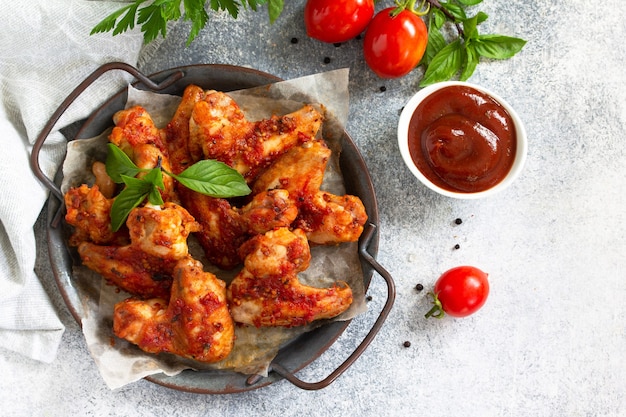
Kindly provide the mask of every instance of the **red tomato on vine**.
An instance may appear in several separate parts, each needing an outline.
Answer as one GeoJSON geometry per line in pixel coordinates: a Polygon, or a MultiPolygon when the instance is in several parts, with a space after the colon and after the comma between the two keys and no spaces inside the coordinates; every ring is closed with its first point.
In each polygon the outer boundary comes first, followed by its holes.
{"type": "Polygon", "coordinates": [[[469,266],[459,266],[444,272],[436,282],[432,293],[434,306],[425,316],[440,318],[447,314],[454,317],[464,317],[473,314],[482,307],[485,303],[489,293],[489,289],[488,274],[475,267],[469,266]]]}
{"type": "Polygon", "coordinates": [[[423,20],[416,11],[397,7],[389,7],[376,14],[368,26],[364,39],[364,58],[369,67],[381,78],[397,78],[406,75],[418,65],[424,54],[428,41],[428,30],[423,20]]]}
{"type": "Polygon", "coordinates": [[[312,38],[329,43],[338,43],[345,42],[356,37],[363,32],[371,20],[374,14],[374,0],[308,0],[305,6],[304,15],[304,19],[307,35],[312,38]]]}

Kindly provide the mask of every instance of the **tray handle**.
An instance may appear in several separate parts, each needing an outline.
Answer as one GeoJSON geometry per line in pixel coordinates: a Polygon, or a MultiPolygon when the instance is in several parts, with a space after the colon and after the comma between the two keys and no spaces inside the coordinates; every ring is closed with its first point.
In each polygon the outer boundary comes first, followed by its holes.
{"type": "Polygon", "coordinates": [[[110,62],[102,65],[93,72],[84,80],[70,93],[53,114],[37,138],[33,146],[30,159],[31,169],[36,176],[50,191],[50,192],[62,202],[63,200],[63,195],[60,189],[42,170],[39,163],[39,154],[42,147],[53,128],[63,114],[72,103],[94,82],[107,72],[114,70],[121,70],[130,74],[140,81],[149,89],[153,91],[159,91],[166,88],[184,76],[183,71],[177,71],[160,83],[156,83],[143,74],[136,68],[131,65],[121,62],[110,62]]]}
{"type": "MultiPolygon", "coordinates": [[[[364,232],[363,243],[359,248],[359,253],[385,281],[387,288],[387,299],[384,306],[374,324],[366,336],[348,358],[324,379],[317,382],[307,382],[300,379],[294,374],[278,363],[271,363],[271,370],[275,372],[299,388],[307,390],[318,390],[327,387],[341,375],[359,358],[375,337],[382,326],[392,308],[395,298],[395,284],[390,274],[375,259],[367,250],[367,248],[376,228],[374,224],[369,223],[364,232]]],[[[251,377],[250,383],[256,382],[256,378],[251,377]]]]}

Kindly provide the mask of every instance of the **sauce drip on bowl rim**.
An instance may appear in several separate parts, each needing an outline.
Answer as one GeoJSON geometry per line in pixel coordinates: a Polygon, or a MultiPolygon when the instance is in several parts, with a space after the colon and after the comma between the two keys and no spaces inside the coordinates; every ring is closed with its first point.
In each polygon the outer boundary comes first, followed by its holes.
{"type": "Polygon", "coordinates": [[[421,173],[437,186],[453,192],[468,193],[484,191],[497,185],[509,172],[514,162],[517,144],[515,126],[512,118],[505,108],[491,96],[470,86],[452,85],[436,91],[421,102],[411,116],[408,131],[408,146],[411,158],[421,173]]]}

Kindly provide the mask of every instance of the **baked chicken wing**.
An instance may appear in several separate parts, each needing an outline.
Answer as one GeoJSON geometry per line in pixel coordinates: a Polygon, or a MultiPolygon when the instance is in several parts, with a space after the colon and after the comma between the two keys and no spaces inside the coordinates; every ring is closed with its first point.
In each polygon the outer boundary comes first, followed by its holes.
{"type": "MultiPolygon", "coordinates": [[[[113,118],[115,125],[109,137],[109,141],[117,146],[126,153],[133,162],[141,169],[151,169],[161,165],[166,171],[173,172],[169,160],[168,150],[165,140],[165,131],[157,128],[148,112],[142,106],[135,106],[128,109],[118,111],[113,118]]],[[[175,191],[173,178],[164,173],[163,178],[164,188],[161,192],[163,200],[177,202],[178,198],[175,191]]],[[[143,172],[136,175],[139,179],[147,173],[143,172]]]]}
{"type": "Polygon", "coordinates": [[[279,228],[257,236],[247,241],[240,249],[244,262],[243,268],[230,284],[227,293],[232,315],[235,322],[257,326],[283,326],[288,327],[304,325],[316,320],[335,317],[345,311],[352,303],[352,292],[349,286],[342,282],[327,288],[317,288],[303,285],[298,279],[297,274],[308,268],[311,257],[310,250],[305,234],[299,229],[291,231],[287,228],[279,228]]]}
{"type": "Polygon", "coordinates": [[[297,215],[297,209],[285,190],[273,190],[256,195],[250,202],[240,209],[233,207],[229,200],[202,195],[180,186],[179,193],[184,205],[200,225],[200,230],[195,235],[209,261],[222,269],[231,269],[240,264],[242,260],[239,254],[239,247],[250,237],[276,228],[290,225],[295,219],[297,215]]]}
{"type": "Polygon", "coordinates": [[[75,246],[85,241],[103,245],[115,244],[116,245],[128,243],[127,230],[121,229],[117,232],[113,232],[111,226],[110,211],[113,200],[105,197],[100,191],[97,185],[90,187],[83,183],[81,186],[69,189],[64,196],[64,199],[67,211],[65,217],[66,222],[74,228],[73,232],[69,240],[70,245],[75,246]]]}
{"type": "Polygon", "coordinates": [[[205,93],[203,89],[198,86],[191,84],[185,88],[183,95],[175,113],[170,121],[166,126],[164,130],[169,157],[172,172],[176,174],[180,173],[199,159],[193,160],[191,154],[189,147],[189,126],[191,115],[196,103],[204,99],[205,93]]]}
{"type": "Polygon", "coordinates": [[[252,187],[254,193],[278,187],[287,190],[298,208],[299,214],[292,227],[304,230],[311,243],[328,245],[354,241],[358,240],[362,232],[367,216],[363,203],[358,197],[350,195],[338,196],[319,189],[322,184],[325,169],[331,154],[330,150],[322,140],[315,140],[293,148],[280,157],[265,171],[261,174],[252,187]]]}
{"type": "Polygon", "coordinates": [[[162,207],[146,206],[134,209],[130,214],[126,223],[130,234],[130,244],[123,246],[102,246],[87,242],[79,243],[78,252],[85,266],[101,274],[107,281],[132,294],[144,297],[166,297],[169,293],[174,267],[179,260],[188,256],[187,238],[190,233],[198,230],[199,226],[191,215],[181,206],[171,203],[167,203],[162,207]]]}
{"type": "Polygon", "coordinates": [[[169,353],[208,363],[220,361],[228,356],[234,346],[234,324],[228,309],[225,283],[212,274],[204,271],[201,263],[189,257],[185,257],[177,262],[173,274],[173,283],[169,299],[157,298],[146,300],[130,298],[115,305],[113,320],[113,330],[117,336],[127,340],[149,353],[169,353]]]}
{"type": "Polygon", "coordinates": [[[196,159],[214,159],[224,162],[239,172],[250,182],[277,157],[295,145],[314,139],[321,125],[323,117],[313,106],[305,105],[299,110],[281,117],[275,116],[264,120],[253,122],[246,120],[244,113],[231,97],[221,92],[211,91],[206,93],[204,100],[197,102],[192,113],[189,126],[190,132],[189,146],[192,156],[196,159]]]}

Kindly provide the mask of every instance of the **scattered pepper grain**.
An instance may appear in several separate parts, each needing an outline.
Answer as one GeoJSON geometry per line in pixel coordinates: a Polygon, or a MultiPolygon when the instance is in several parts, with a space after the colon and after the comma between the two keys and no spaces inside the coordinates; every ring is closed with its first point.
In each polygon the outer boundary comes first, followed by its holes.
{"type": "Polygon", "coordinates": [[[460,249],[460,245],[459,244],[455,244],[454,249],[456,250],[460,249]]]}
{"type": "Polygon", "coordinates": [[[415,288],[418,292],[423,290],[424,288],[424,286],[422,284],[418,283],[415,287],[415,288]]]}
{"type": "Polygon", "coordinates": [[[462,219],[460,218],[456,218],[455,220],[455,224],[459,225],[462,224],[462,219]]]}
{"type": "Polygon", "coordinates": [[[331,62],[331,58],[329,57],[325,57],[323,61],[325,65],[326,64],[329,64],[331,62]]]}
{"type": "Polygon", "coordinates": [[[294,37],[292,38],[291,39],[291,43],[293,44],[297,44],[298,42],[298,38],[294,37]]]}
{"type": "Polygon", "coordinates": [[[409,341],[405,341],[403,344],[404,347],[407,348],[411,346],[411,342],[409,341]]]}
{"type": "Polygon", "coordinates": [[[382,92],[385,92],[386,91],[386,87],[384,86],[382,86],[378,89],[382,92]]]}

